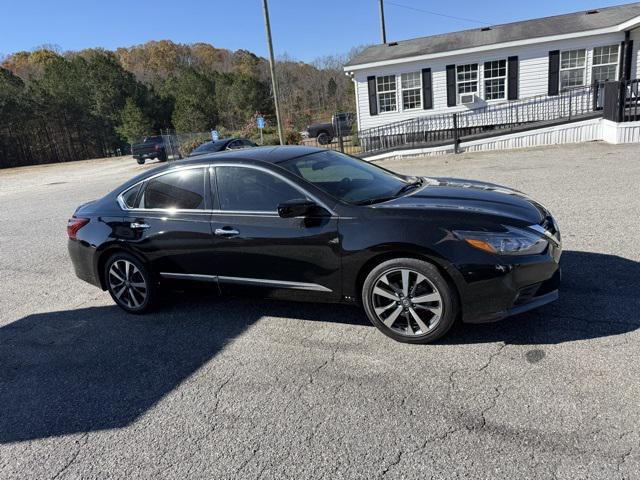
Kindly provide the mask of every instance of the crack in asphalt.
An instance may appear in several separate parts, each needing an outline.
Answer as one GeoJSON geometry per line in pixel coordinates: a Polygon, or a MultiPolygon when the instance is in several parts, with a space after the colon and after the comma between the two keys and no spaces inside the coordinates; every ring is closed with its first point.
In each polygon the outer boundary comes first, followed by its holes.
{"type": "Polygon", "coordinates": [[[86,446],[87,440],[89,433],[85,431],[76,442],[78,445],[78,447],[66,464],[55,474],[51,478],[51,480],[55,480],[65,473],[68,469],[77,459],[82,449],[86,446]],[[85,440],[81,446],[80,442],[83,440],[85,440]]]}

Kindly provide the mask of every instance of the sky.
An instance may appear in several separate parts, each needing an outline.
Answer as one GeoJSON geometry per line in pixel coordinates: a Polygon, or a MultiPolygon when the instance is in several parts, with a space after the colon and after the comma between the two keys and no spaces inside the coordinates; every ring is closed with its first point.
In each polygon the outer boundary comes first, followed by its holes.
{"type": "MultiPolygon", "coordinates": [[[[55,45],[64,51],[95,47],[110,49],[140,44],[150,40],[169,39],[178,43],[208,42],[219,48],[249,50],[261,56],[267,55],[262,4],[262,0],[54,0],[0,0],[0,57],[20,50],[30,50],[46,44],[55,45]]],[[[378,14],[378,0],[269,0],[275,56],[286,54],[296,59],[310,61],[325,55],[344,54],[356,46],[380,42],[380,26],[378,14]]],[[[625,3],[625,0],[500,0],[458,0],[454,2],[418,0],[385,0],[387,41],[400,40],[477,27],[565,13],[625,3]]]]}

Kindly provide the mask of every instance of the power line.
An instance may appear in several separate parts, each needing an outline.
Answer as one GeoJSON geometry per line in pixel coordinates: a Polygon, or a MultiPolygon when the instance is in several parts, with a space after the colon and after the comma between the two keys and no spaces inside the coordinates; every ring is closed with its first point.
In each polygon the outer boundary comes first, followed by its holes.
{"type": "Polygon", "coordinates": [[[471,19],[449,15],[417,8],[416,7],[400,4],[387,0],[386,3],[394,6],[432,15],[448,18],[457,20],[479,24],[486,25],[491,25],[491,23],[479,20],[471,19]]]}

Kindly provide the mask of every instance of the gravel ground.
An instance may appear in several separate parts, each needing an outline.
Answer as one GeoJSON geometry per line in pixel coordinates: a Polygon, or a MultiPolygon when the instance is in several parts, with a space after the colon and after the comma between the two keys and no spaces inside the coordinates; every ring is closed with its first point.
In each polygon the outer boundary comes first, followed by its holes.
{"type": "Polygon", "coordinates": [[[399,345],[376,331],[357,308],[217,298],[200,293],[176,294],[172,302],[153,315],[133,318],[113,306],[108,295],[75,278],[66,251],[65,223],[77,204],[102,195],[143,168],[128,158],[101,160],[0,171],[0,478],[339,478],[633,479],[640,478],[640,296],[639,188],[640,146],[582,145],[380,162],[383,166],[410,174],[465,177],[505,184],[532,194],[555,213],[564,235],[564,281],[559,302],[491,326],[457,325],[443,342],[427,346],[399,345]]]}

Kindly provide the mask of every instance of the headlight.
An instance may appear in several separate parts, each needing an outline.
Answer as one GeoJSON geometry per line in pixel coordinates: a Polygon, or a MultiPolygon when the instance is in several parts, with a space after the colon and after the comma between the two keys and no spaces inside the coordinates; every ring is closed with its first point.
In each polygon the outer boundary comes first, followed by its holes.
{"type": "Polygon", "coordinates": [[[503,255],[528,255],[541,253],[548,247],[548,242],[541,236],[535,233],[513,227],[505,227],[507,231],[501,232],[467,231],[453,231],[456,236],[475,248],[491,253],[503,255]]]}

